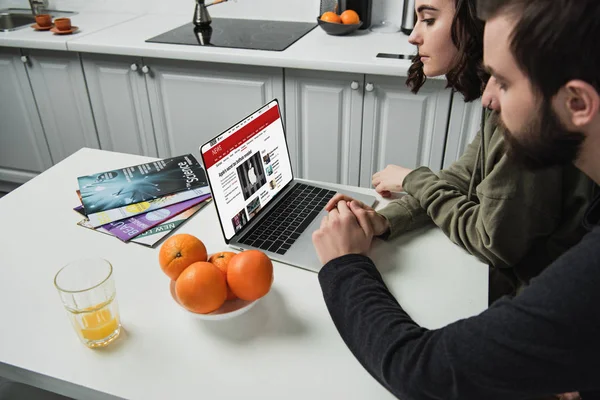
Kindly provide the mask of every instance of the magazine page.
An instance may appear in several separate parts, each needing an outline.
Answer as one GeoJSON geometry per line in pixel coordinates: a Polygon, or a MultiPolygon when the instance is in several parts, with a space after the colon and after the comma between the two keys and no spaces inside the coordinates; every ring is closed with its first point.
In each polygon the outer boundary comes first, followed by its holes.
{"type": "Polygon", "coordinates": [[[207,186],[201,188],[185,191],[148,201],[129,205],[115,209],[107,210],[87,215],[90,223],[94,227],[98,227],[107,224],[111,222],[118,221],[137,215],[175,204],[206,194],[210,194],[210,188],[207,186]]]}
{"type": "Polygon", "coordinates": [[[168,220],[163,223],[152,228],[131,240],[131,242],[151,247],[155,246],[167,236],[182,225],[198,211],[210,203],[211,197],[201,203],[168,220]]]}
{"type": "Polygon", "coordinates": [[[210,197],[210,195],[204,195],[195,198],[142,214],[123,220],[110,223],[101,227],[106,229],[115,236],[123,241],[128,241],[136,237],[151,228],[158,225],[167,220],[200,203],[210,197]]]}
{"type": "Polygon", "coordinates": [[[277,103],[273,102],[201,148],[204,163],[212,185],[213,197],[217,207],[226,238],[230,239],[245,225],[288,183],[292,180],[292,172],[286,145],[284,132],[277,103]]]}
{"type": "Polygon", "coordinates": [[[193,155],[189,154],[180,156],[105,172],[79,177],[78,182],[82,204],[87,215],[118,208],[180,192],[208,186],[205,171],[193,155]]]}
{"type": "MultiPolygon", "coordinates": [[[[161,224],[151,228],[143,233],[128,241],[134,243],[141,244],[145,246],[152,247],[159,243],[163,239],[178,228],[201,209],[210,203],[211,198],[204,199],[204,201],[165,221],[161,224]]],[[[77,223],[80,226],[106,234],[110,236],[116,236],[108,230],[102,227],[94,228],[89,222],[87,218],[85,218],[77,223]]]]}

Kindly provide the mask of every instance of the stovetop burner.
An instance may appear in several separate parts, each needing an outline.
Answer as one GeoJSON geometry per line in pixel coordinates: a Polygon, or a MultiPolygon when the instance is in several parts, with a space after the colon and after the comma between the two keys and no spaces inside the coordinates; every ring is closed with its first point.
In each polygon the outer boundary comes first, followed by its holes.
{"type": "Polygon", "coordinates": [[[211,46],[261,50],[280,51],[284,50],[314,28],[316,24],[312,23],[285,21],[273,21],[217,18],[213,18],[210,27],[198,27],[191,23],[179,27],[147,40],[146,42],[173,44],[211,46]]]}

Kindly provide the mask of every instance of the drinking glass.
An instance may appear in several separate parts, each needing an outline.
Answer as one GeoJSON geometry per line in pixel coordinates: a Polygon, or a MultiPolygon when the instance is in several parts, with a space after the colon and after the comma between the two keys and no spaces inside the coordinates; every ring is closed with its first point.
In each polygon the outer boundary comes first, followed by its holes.
{"type": "Polygon", "coordinates": [[[107,260],[100,258],[91,258],[73,261],[59,270],[55,277],[54,282],[64,306],[67,311],[72,324],[78,336],[83,343],[90,348],[105,347],[119,336],[121,330],[114,279],[112,275],[113,267],[107,260]]]}

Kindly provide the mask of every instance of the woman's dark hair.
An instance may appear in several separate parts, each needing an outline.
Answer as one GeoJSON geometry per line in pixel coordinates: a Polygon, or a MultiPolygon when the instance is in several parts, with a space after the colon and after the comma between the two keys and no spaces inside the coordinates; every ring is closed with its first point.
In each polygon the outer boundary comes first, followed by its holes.
{"type": "MultiPolygon", "coordinates": [[[[451,28],[451,38],[458,51],[454,67],[446,74],[447,86],[461,93],[466,101],[472,101],[480,97],[490,76],[483,67],[483,42],[484,22],[478,18],[475,5],[476,0],[456,0],[456,9],[451,28]]],[[[427,78],[423,71],[423,64],[417,54],[409,68],[406,83],[413,93],[417,93],[424,84],[427,78]]]]}

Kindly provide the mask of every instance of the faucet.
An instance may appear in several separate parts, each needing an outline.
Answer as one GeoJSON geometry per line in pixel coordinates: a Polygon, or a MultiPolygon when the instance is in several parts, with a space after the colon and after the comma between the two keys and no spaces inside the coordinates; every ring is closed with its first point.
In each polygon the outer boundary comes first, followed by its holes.
{"type": "MultiPolygon", "coordinates": [[[[201,27],[205,27],[211,24],[212,20],[208,11],[207,7],[228,1],[229,0],[215,0],[209,4],[205,4],[205,0],[196,0],[196,3],[193,20],[194,25],[201,27]]],[[[29,0],[34,1],[36,0],[29,0]]],[[[42,1],[48,1],[44,0],[42,1]]]]}
{"type": "Polygon", "coordinates": [[[47,0],[29,0],[30,5],[32,12],[33,15],[38,15],[44,13],[44,11],[48,9],[49,5],[47,0]]]}

